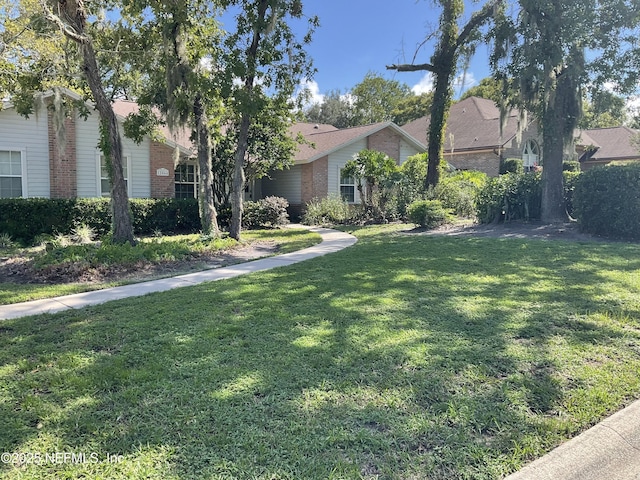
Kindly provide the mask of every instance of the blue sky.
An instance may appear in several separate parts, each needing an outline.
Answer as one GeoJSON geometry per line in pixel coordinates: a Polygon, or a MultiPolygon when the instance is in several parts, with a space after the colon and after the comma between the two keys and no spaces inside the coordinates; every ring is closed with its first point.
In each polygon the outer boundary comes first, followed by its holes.
{"type": "MultiPolygon", "coordinates": [[[[309,86],[314,94],[324,94],[334,89],[346,91],[361,81],[369,71],[406,83],[418,94],[430,88],[430,81],[425,72],[400,73],[386,70],[385,65],[396,63],[411,63],[417,47],[437,27],[440,10],[435,8],[431,0],[306,0],[304,4],[305,12],[310,15],[318,15],[321,24],[307,50],[313,59],[317,72],[309,86]]],[[[466,75],[467,88],[489,75],[486,47],[480,47],[466,75]]],[[[433,41],[422,47],[414,63],[427,63],[433,51],[433,41]]],[[[469,5],[464,13],[468,17],[479,6],[468,1],[469,5]]],[[[456,97],[461,91],[459,86],[456,90],[456,97]]]]}

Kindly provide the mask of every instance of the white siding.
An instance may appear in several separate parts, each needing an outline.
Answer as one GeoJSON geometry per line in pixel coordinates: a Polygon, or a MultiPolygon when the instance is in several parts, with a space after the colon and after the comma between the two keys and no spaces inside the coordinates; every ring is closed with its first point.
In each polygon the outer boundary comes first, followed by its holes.
{"type": "MultiPolygon", "coordinates": [[[[340,171],[349,160],[353,159],[353,156],[362,150],[367,148],[367,143],[365,138],[353,144],[349,145],[342,149],[329,155],[328,162],[328,195],[340,195],[340,171]]],[[[355,194],[355,203],[360,201],[358,193],[356,189],[355,194]]]]}
{"type": "Polygon", "coordinates": [[[418,154],[420,152],[416,148],[404,140],[401,140],[400,145],[400,164],[402,164],[406,161],[408,157],[418,154]]]}
{"type": "Polygon", "coordinates": [[[131,184],[130,195],[134,198],[148,198],[151,196],[150,175],[150,143],[147,137],[138,145],[131,140],[125,137],[123,140],[123,149],[125,156],[130,157],[130,166],[131,170],[130,177],[131,184]]]}
{"type": "Polygon", "coordinates": [[[76,147],[77,169],[77,195],[80,197],[95,197],[99,196],[98,190],[99,178],[98,179],[97,157],[99,137],[99,121],[97,112],[93,112],[88,117],[86,121],[81,118],[76,118],[76,147]]]}
{"type": "Polygon", "coordinates": [[[262,193],[263,197],[270,196],[279,196],[287,199],[290,205],[300,205],[302,202],[301,188],[302,184],[302,165],[294,165],[289,169],[270,173],[271,179],[265,177],[262,180],[262,193]]]}
{"type": "MultiPolygon", "coordinates": [[[[98,157],[99,127],[99,116],[95,111],[85,120],[78,118],[76,123],[77,141],[77,163],[78,197],[99,197],[98,187],[99,183],[98,157]]],[[[124,136],[123,141],[123,154],[130,159],[130,166],[129,179],[131,183],[129,194],[133,197],[150,198],[150,144],[147,138],[139,145],[124,136]]],[[[120,129],[122,135],[122,125],[120,129]]]]}
{"type": "Polygon", "coordinates": [[[46,110],[42,109],[37,115],[32,115],[27,119],[17,114],[14,109],[0,110],[0,150],[14,150],[23,151],[26,158],[22,160],[27,169],[22,172],[26,179],[23,183],[26,187],[26,193],[23,187],[23,196],[48,198],[50,194],[49,154],[47,120],[46,110]]]}

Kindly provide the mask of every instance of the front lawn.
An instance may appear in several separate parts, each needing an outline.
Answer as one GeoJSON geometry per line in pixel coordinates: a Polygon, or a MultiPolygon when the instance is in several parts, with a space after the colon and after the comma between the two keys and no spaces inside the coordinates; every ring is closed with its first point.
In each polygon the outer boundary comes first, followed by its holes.
{"type": "MultiPolygon", "coordinates": [[[[23,282],[15,282],[10,275],[0,276],[0,305],[10,304],[83,292],[182,274],[211,268],[211,259],[223,254],[256,244],[269,246],[273,253],[282,254],[302,249],[320,242],[321,236],[306,229],[286,229],[282,230],[251,230],[243,232],[241,244],[228,237],[207,240],[196,234],[144,238],[134,247],[128,245],[103,245],[89,244],[64,246],[47,252],[41,247],[0,252],[2,256],[10,257],[17,254],[30,257],[33,266],[23,282]],[[89,277],[84,281],[67,281],[75,277],[89,277]]],[[[216,263],[223,265],[234,263],[234,258],[216,263]]],[[[271,255],[267,251],[262,256],[271,255]]]]}
{"type": "Polygon", "coordinates": [[[640,396],[640,245],[418,236],[401,233],[398,226],[357,229],[358,244],[339,252],[285,268],[74,311],[0,322],[0,452],[15,453],[0,469],[5,478],[310,479],[366,478],[491,479],[505,476],[640,396]],[[53,451],[86,455],[84,464],[42,458],[53,451]]]}

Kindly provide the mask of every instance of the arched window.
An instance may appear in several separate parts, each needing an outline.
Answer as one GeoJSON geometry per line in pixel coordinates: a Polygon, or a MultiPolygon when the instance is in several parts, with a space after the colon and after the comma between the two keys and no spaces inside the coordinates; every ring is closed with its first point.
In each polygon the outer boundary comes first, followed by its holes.
{"type": "Polygon", "coordinates": [[[537,166],[541,166],[542,162],[541,150],[538,143],[534,139],[530,139],[525,142],[522,156],[523,164],[525,171],[529,171],[537,166]]]}

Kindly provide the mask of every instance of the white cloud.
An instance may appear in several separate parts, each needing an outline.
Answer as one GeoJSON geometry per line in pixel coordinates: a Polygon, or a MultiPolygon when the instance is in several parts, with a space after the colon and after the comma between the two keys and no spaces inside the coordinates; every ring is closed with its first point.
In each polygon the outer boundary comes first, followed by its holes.
{"type": "Polygon", "coordinates": [[[432,73],[426,73],[418,83],[412,87],[411,91],[412,90],[414,94],[419,95],[432,91],[434,86],[433,77],[432,73]]]}
{"type": "Polygon", "coordinates": [[[320,89],[318,83],[313,80],[303,79],[300,83],[298,87],[297,91],[295,95],[298,97],[301,95],[306,95],[307,97],[305,100],[305,106],[309,106],[318,103],[322,103],[325,96],[320,93],[320,89]]]}
{"type": "MultiPolygon", "coordinates": [[[[453,87],[454,91],[459,91],[461,92],[477,84],[477,82],[472,72],[466,72],[465,74],[461,74],[454,80],[453,87]]],[[[434,85],[433,73],[427,72],[417,84],[412,87],[413,93],[417,95],[433,91],[434,85]]]]}
{"type": "Polygon", "coordinates": [[[475,85],[478,83],[475,78],[474,74],[471,72],[467,72],[458,76],[454,82],[454,90],[458,90],[462,92],[475,85]]]}

